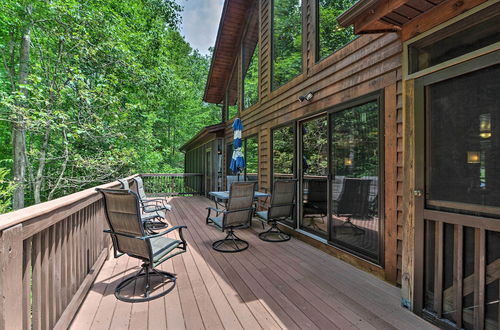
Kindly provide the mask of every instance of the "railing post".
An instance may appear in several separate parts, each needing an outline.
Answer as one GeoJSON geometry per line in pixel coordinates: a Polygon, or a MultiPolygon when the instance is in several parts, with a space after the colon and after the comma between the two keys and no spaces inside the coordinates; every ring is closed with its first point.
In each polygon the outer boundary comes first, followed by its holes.
{"type": "Polygon", "coordinates": [[[0,235],[0,329],[23,329],[23,305],[22,301],[23,297],[23,246],[22,225],[20,224],[13,227],[3,230],[0,235]]]}

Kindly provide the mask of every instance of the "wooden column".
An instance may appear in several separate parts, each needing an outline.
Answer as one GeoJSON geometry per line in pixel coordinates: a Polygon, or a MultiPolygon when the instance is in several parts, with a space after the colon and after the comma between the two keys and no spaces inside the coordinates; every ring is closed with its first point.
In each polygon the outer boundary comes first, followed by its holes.
{"type": "Polygon", "coordinates": [[[0,329],[23,329],[23,288],[22,284],[23,276],[23,250],[22,225],[20,224],[13,227],[3,230],[0,237],[0,329]]]}
{"type": "Polygon", "coordinates": [[[414,282],[414,257],[415,223],[414,212],[415,214],[415,204],[413,192],[415,188],[415,135],[414,126],[415,122],[413,105],[414,101],[414,80],[404,82],[403,87],[404,102],[403,107],[403,125],[404,155],[404,174],[405,182],[404,186],[403,233],[402,270],[401,288],[402,300],[403,305],[413,310],[413,304],[414,294],[413,290],[414,282]]]}

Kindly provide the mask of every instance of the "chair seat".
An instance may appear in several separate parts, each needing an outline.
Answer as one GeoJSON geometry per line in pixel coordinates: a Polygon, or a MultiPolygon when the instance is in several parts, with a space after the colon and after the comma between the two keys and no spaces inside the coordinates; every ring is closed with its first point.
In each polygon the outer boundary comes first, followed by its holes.
{"type": "Polygon", "coordinates": [[[254,214],[256,214],[256,216],[263,220],[267,221],[268,219],[268,211],[258,211],[254,214]]]}
{"type": "Polygon", "coordinates": [[[153,254],[153,262],[156,262],[173,250],[178,247],[181,242],[181,241],[166,237],[162,236],[158,237],[152,238],[150,240],[153,254]]]}
{"type": "Polygon", "coordinates": [[[209,221],[210,220],[218,227],[222,228],[223,226],[223,216],[221,215],[222,216],[214,217],[209,217],[209,221]]]}

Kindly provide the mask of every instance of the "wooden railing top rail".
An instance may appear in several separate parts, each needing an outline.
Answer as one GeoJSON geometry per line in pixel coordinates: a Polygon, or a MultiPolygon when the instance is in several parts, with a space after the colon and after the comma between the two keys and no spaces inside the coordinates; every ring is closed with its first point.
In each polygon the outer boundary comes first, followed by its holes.
{"type": "MultiPolygon", "coordinates": [[[[101,197],[96,190],[96,186],[88,189],[68,195],[49,201],[31,206],[4,214],[0,215],[0,231],[7,229],[21,223],[32,220],[36,218],[56,212],[56,211],[69,206],[75,203],[81,203],[82,201],[96,198],[97,199],[101,197]]],[[[120,185],[118,181],[108,183],[98,186],[97,187],[104,188],[111,188],[120,185]]],[[[130,180],[139,174],[135,174],[126,178],[130,180]]]]}
{"type": "Polygon", "coordinates": [[[204,174],[198,173],[169,173],[165,174],[161,173],[142,173],[144,174],[140,174],[140,176],[147,177],[159,176],[178,177],[186,177],[197,176],[201,176],[204,174]]]}

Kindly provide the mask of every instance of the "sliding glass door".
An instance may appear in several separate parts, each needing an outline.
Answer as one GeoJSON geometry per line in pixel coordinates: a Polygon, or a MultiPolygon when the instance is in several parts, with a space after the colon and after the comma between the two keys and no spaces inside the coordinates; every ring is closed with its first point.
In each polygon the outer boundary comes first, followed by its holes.
{"type": "Polygon", "coordinates": [[[299,146],[297,161],[300,189],[299,199],[300,203],[298,228],[318,237],[326,239],[336,246],[376,263],[381,263],[382,225],[380,211],[382,203],[380,181],[381,169],[380,165],[381,153],[380,142],[382,135],[379,130],[381,114],[379,98],[377,94],[332,109],[321,115],[303,120],[298,122],[299,146]]]}
{"type": "Polygon", "coordinates": [[[300,128],[301,146],[300,155],[302,160],[300,164],[300,179],[302,196],[301,199],[302,204],[300,222],[300,228],[324,238],[328,238],[328,150],[328,118],[326,114],[322,116],[306,120],[299,123],[300,128]]]}
{"type": "Polygon", "coordinates": [[[332,213],[331,222],[331,240],[335,243],[375,262],[379,262],[381,238],[380,231],[381,226],[379,213],[380,195],[380,139],[379,126],[380,118],[379,103],[377,99],[333,112],[330,117],[331,165],[331,209],[332,213]]]}

